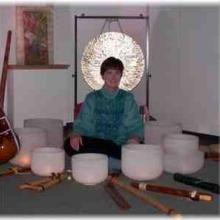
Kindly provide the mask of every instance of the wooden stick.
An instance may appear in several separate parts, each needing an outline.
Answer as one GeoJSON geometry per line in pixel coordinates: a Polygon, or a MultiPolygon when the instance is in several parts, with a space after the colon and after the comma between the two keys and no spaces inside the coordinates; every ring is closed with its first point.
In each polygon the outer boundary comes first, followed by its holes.
{"type": "Polygon", "coordinates": [[[199,192],[194,190],[194,191],[187,190],[183,189],[168,187],[157,185],[144,183],[132,182],[131,185],[137,189],[144,191],[150,191],[162,193],[176,196],[185,197],[189,198],[195,201],[204,201],[209,202],[213,200],[213,196],[210,194],[199,192]]]}
{"type": "Polygon", "coordinates": [[[12,32],[10,29],[7,34],[7,37],[5,51],[3,64],[2,71],[1,79],[0,90],[0,108],[4,109],[4,104],[5,90],[7,77],[8,67],[8,63],[10,50],[11,36],[12,32]]]}
{"type": "Polygon", "coordinates": [[[121,210],[126,210],[130,209],[131,206],[130,205],[124,198],[111,183],[108,183],[104,185],[104,188],[105,190],[110,196],[116,204],[121,210]]]}
{"type": "Polygon", "coordinates": [[[151,205],[160,211],[166,214],[175,215],[179,215],[179,213],[177,211],[162,204],[158,201],[148,195],[142,194],[144,193],[137,189],[129,185],[125,184],[117,179],[116,177],[112,176],[108,176],[107,180],[111,182],[114,186],[114,184],[120,187],[128,192],[132,194],[146,203],[151,205]]]}

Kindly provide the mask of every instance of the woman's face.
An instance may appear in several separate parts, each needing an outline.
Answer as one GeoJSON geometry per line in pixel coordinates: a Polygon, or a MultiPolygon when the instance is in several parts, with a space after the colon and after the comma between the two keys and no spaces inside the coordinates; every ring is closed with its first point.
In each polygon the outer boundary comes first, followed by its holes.
{"type": "Polygon", "coordinates": [[[109,69],[105,71],[103,76],[102,77],[104,81],[104,87],[109,90],[114,90],[118,88],[119,87],[120,79],[121,81],[122,72],[120,70],[116,69],[109,69]]]}

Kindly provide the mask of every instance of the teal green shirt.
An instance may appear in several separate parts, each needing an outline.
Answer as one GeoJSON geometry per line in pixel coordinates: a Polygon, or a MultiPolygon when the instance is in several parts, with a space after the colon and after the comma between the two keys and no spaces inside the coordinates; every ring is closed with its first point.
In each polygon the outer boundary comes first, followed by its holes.
{"type": "Polygon", "coordinates": [[[73,128],[74,133],[77,133],[86,136],[110,140],[119,145],[125,144],[129,138],[133,135],[137,136],[141,139],[143,139],[144,128],[143,124],[138,108],[137,104],[132,93],[119,89],[112,92],[106,90],[104,88],[92,92],[88,94],[77,117],[74,121],[73,128]]]}

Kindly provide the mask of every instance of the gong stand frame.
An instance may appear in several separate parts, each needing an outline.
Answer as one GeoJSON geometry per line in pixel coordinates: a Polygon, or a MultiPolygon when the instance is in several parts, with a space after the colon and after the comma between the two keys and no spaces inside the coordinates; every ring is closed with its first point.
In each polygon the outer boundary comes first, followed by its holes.
{"type": "Polygon", "coordinates": [[[81,14],[80,16],[75,15],[74,30],[74,49],[75,53],[74,60],[74,66],[75,70],[73,75],[71,76],[74,77],[74,108],[76,108],[77,104],[77,96],[78,90],[77,92],[78,87],[77,82],[77,66],[78,68],[77,61],[77,53],[78,35],[78,21],[81,19],[111,19],[115,20],[126,19],[137,19],[144,20],[146,21],[145,26],[145,61],[146,81],[146,105],[149,110],[149,79],[151,76],[150,72],[149,71],[149,16],[144,16],[141,14],[138,16],[86,16],[85,14],[81,14]]]}

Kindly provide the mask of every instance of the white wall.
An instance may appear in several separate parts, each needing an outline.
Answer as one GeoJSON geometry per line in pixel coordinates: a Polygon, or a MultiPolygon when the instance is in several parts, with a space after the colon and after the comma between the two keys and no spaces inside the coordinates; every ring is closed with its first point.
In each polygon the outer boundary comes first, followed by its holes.
{"type": "MultiPolygon", "coordinates": [[[[71,20],[71,15],[72,13],[69,7],[61,8],[54,7],[54,63],[59,64],[71,64],[70,68],[67,70],[53,70],[48,69],[42,70],[14,70],[7,80],[9,85],[6,91],[5,109],[9,118],[14,126],[19,127],[23,126],[24,114],[28,117],[53,117],[62,119],[65,123],[73,120],[73,106],[74,100],[72,75],[74,66],[72,65],[74,56],[73,51],[73,26],[71,20]],[[45,93],[45,88],[49,89],[47,93],[53,96],[48,97],[45,93]],[[41,100],[36,100],[36,97],[40,97],[39,92],[42,96],[41,100]],[[57,99],[54,100],[54,96],[56,93],[57,99]],[[45,107],[49,107],[47,111],[45,111],[45,107]],[[30,90],[30,85],[32,85],[32,90],[30,90]]],[[[11,48],[9,62],[11,64],[16,64],[16,30],[15,9],[15,5],[2,5],[0,8],[0,26],[1,30],[0,37],[1,42],[0,63],[0,68],[2,68],[6,39],[8,30],[12,30],[12,35],[11,48]]]]}
{"type": "MultiPolygon", "coordinates": [[[[72,121],[74,102],[74,80],[71,76],[74,72],[74,16],[83,14],[90,15],[133,15],[137,16],[142,13],[145,17],[147,9],[146,6],[135,5],[127,6],[120,4],[116,6],[82,6],[76,5],[60,4],[54,6],[54,63],[59,63],[70,64],[71,66],[67,71],[69,81],[66,78],[66,74],[62,74],[65,78],[59,81],[62,86],[57,86],[58,91],[54,92],[59,95],[68,100],[68,104],[66,104],[66,113],[62,107],[56,115],[61,115],[64,122],[72,121]],[[63,89],[65,89],[65,98],[64,95],[63,89]]],[[[8,105],[8,114],[12,121],[13,120],[15,125],[21,126],[24,115],[31,116],[33,117],[33,109],[39,108],[39,112],[34,114],[36,117],[45,116],[45,114],[48,116],[49,112],[45,113],[45,105],[48,98],[37,104],[30,99],[38,97],[36,89],[45,93],[45,82],[47,82],[48,92],[50,95],[55,88],[49,81],[53,82],[58,76],[51,74],[51,70],[43,70],[44,77],[40,75],[38,70],[20,71],[22,70],[14,70],[10,80],[9,92],[10,96],[7,103],[9,104],[5,106],[6,110],[8,105]],[[32,80],[36,80],[36,88],[33,88],[34,94],[30,92],[22,102],[19,101],[22,97],[25,91],[30,91],[28,84],[34,85],[32,80]],[[29,107],[24,107],[24,101],[28,102],[29,107]],[[23,85],[22,90],[18,91],[21,82],[23,85]],[[44,82],[42,85],[39,83],[42,79],[44,82]],[[24,77],[29,73],[30,73],[28,77],[24,77]],[[40,106],[40,103],[44,103],[45,104],[40,106]],[[49,78],[45,81],[45,77],[49,78]],[[17,82],[19,78],[19,85],[17,82]],[[16,77],[16,71],[18,76],[16,77]]],[[[87,93],[91,90],[82,77],[80,65],[80,59],[84,48],[89,40],[100,33],[104,20],[91,20],[83,21],[81,20],[78,25],[78,102],[82,101],[87,93]]],[[[0,5],[0,22],[1,32],[0,37],[2,49],[0,53],[1,61],[3,61],[3,56],[7,30],[12,29],[12,38],[10,58],[9,62],[14,64],[16,63],[15,54],[16,41],[15,40],[16,27],[15,20],[15,6],[11,5],[6,6],[0,5]]],[[[120,21],[123,31],[135,39],[141,46],[144,51],[145,47],[145,20],[134,20],[132,21],[125,20],[120,21]]],[[[145,103],[146,97],[144,76],[143,79],[137,87],[132,91],[135,95],[136,99],[140,104],[145,103]]],[[[118,25],[112,24],[111,30],[119,31],[118,25]]],[[[64,104],[63,100],[57,99],[57,106],[64,104]]],[[[55,113],[51,110],[51,117],[53,117],[55,113]]],[[[55,105],[48,103],[48,108],[55,105]]],[[[2,62],[0,62],[0,69],[2,66],[2,62]]]]}
{"type": "Polygon", "coordinates": [[[219,47],[219,36],[218,32],[219,24],[218,16],[219,12],[219,7],[202,7],[198,6],[190,7],[155,7],[150,8],[150,17],[154,17],[151,21],[150,48],[150,68],[152,76],[150,86],[150,108],[151,112],[156,118],[173,121],[178,121],[182,123],[184,130],[216,135],[219,135],[219,122],[218,118],[219,104],[218,90],[219,74],[219,47]]]}

